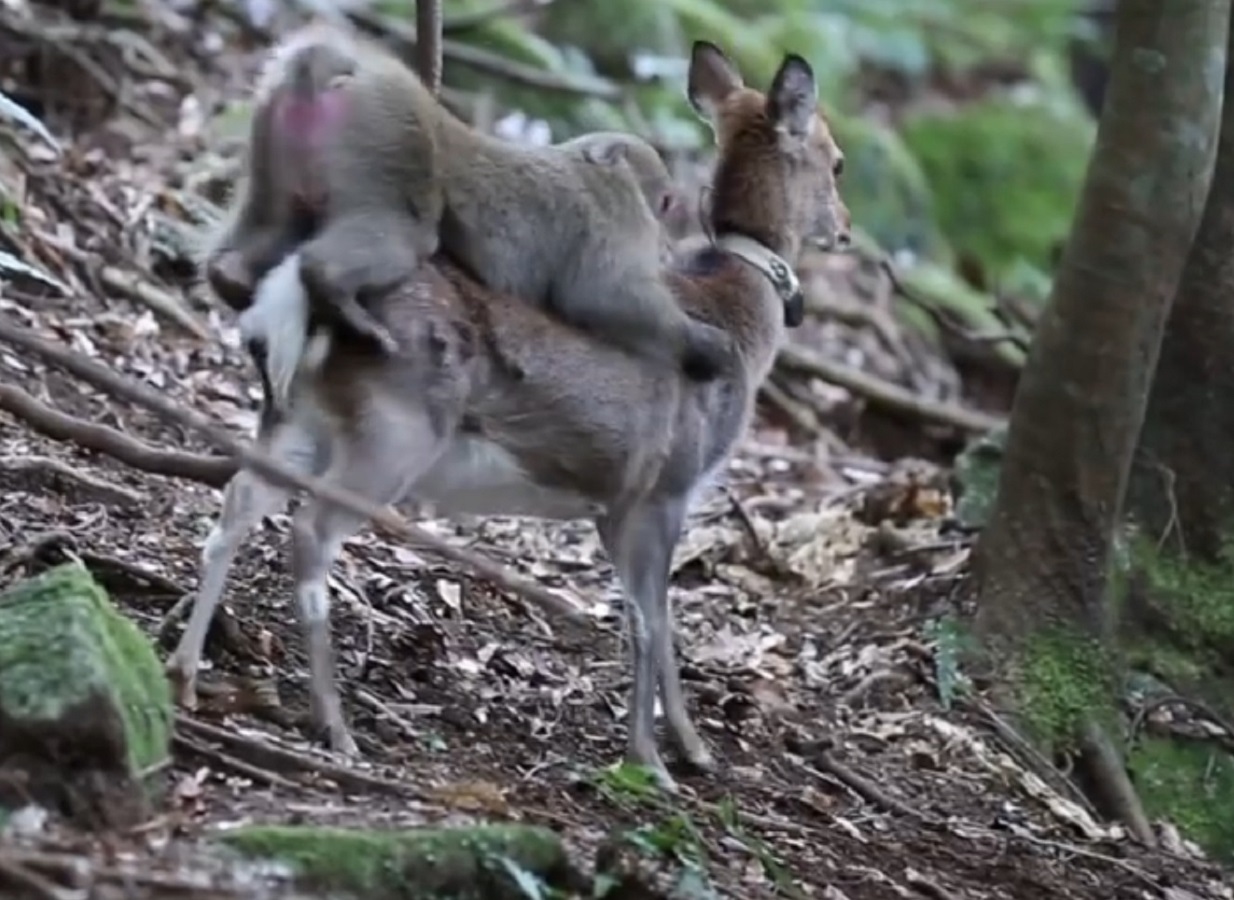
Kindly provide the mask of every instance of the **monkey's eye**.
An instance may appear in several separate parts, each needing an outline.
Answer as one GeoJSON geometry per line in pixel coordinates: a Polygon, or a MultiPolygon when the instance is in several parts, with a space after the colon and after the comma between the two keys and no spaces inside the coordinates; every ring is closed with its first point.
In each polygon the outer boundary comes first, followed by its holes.
{"type": "Polygon", "coordinates": [[[663,193],[660,198],[659,209],[659,215],[664,216],[674,207],[674,196],[670,193],[663,193]]]}
{"type": "Polygon", "coordinates": [[[833,175],[838,178],[842,173],[844,169],[844,158],[840,157],[833,163],[833,175]]]}

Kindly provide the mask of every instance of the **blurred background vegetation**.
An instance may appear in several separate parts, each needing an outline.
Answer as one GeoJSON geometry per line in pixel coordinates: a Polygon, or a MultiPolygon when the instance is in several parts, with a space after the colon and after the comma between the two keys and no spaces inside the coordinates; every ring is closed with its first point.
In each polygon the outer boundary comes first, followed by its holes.
{"type": "MultiPolygon", "coordinates": [[[[1054,256],[1067,230],[1093,138],[1109,37],[1109,11],[1096,0],[582,0],[528,0],[496,6],[497,0],[445,0],[447,99],[472,115],[485,108],[497,119],[516,109],[523,134],[552,141],[595,128],[622,128],[642,133],[670,152],[704,148],[710,140],[686,104],[681,87],[689,41],[702,36],[727,48],[753,83],[766,84],[783,52],[801,53],[815,69],[834,129],[849,158],[843,187],[858,227],[903,266],[925,270],[922,278],[977,319],[988,304],[987,292],[1009,293],[1039,304],[1047,294],[1054,256]],[[510,63],[509,77],[493,77],[500,62],[510,63]]],[[[352,15],[359,23],[389,34],[398,24],[410,36],[411,0],[379,0],[378,6],[352,15]]]]}

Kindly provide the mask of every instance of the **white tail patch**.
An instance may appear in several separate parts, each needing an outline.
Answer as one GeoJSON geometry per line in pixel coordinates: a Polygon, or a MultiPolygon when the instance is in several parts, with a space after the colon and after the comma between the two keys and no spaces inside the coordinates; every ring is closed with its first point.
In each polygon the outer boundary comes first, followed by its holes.
{"type": "MultiPolygon", "coordinates": [[[[239,316],[238,325],[244,342],[258,341],[265,349],[265,368],[273,393],[271,400],[276,407],[284,407],[289,396],[292,383],[304,357],[308,340],[309,300],[300,278],[300,255],[293,252],[267,274],[257,286],[253,304],[239,316]]],[[[326,355],[318,350],[321,360],[326,355]]]]}

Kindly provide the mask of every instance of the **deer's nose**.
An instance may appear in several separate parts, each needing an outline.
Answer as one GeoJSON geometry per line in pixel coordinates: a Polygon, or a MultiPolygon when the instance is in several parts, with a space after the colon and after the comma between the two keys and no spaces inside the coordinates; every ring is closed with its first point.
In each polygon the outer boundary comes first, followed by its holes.
{"type": "Polygon", "coordinates": [[[849,249],[852,243],[851,235],[848,230],[843,230],[838,232],[835,238],[835,245],[837,250],[845,250],[849,249]]]}

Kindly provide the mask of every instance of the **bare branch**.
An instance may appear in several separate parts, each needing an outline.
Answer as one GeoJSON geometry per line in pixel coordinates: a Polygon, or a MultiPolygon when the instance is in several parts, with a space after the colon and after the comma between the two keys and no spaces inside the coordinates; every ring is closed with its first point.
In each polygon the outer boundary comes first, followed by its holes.
{"type": "Polygon", "coordinates": [[[113,396],[144,407],[166,421],[197,431],[217,447],[239,459],[242,463],[273,483],[303,490],[373,522],[380,532],[403,541],[413,548],[456,564],[498,587],[511,592],[555,614],[577,621],[584,617],[582,611],[571,601],[507,570],[497,563],[453,545],[409,523],[393,509],[379,506],[355,494],[316,478],[298,473],[251,444],[238,441],[197,412],[181,407],[158,392],[127,377],[113,372],[65,347],[49,342],[32,331],[16,324],[7,316],[0,316],[0,340],[33,353],[113,396]]]}

